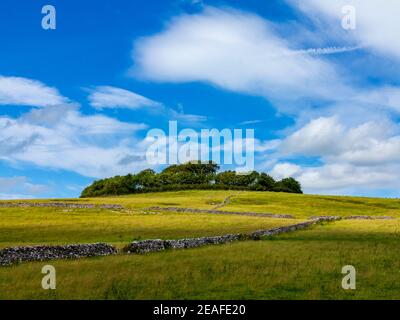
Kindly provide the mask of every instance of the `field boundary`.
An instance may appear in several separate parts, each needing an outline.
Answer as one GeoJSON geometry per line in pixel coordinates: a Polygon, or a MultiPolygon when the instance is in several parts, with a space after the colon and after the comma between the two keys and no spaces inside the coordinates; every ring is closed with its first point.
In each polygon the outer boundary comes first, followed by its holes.
{"type": "Polygon", "coordinates": [[[119,210],[124,209],[124,206],[115,204],[103,204],[99,205],[93,204],[68,203],[63,202],[0,202],[0,208],[24,208],[37,207],[44,208],[42,207],[57,208],[82,209],[94,209],[98,208],[103,209],[108,209],[119,210]]]}
{"type": "MultiPolygon", "coordinates": [[[[307,228],[317,224],[328,222],[333,222],[343,220],[390,220],[396,218],[385,216],[376,217],[370,216],[351,216],[347,217],[331,216],[322,216],[318,217],[314,217],[304,222],[275,228],[255,231],[250,233],[234,234],[229,234],[218,236],[179,239],[175,240],[168,240],[154,239],[135,241],[129,244],[119,251],[112,245],[104,243],[84,244],[59,245],[47,246],[23,246],[0,249],[0,266],[9,266],[23,262],[43,261],[50,260],[84,258],[117,254],[118,252],[122,252],[130,254],[142,254],[162,251],[170,249],[184,249],[200,247],[208,245],[220,245],[236,241],[253,240],[260,240],[266,237],[271,237],[286,233],[293,232],[307,228]]],[[[215,212],[215,210],[188,209],[197,212],[215,212]]],[[[161,208],[175,211],[176,209],[187,210],[187,208],[161,208]]],[[[218,213],[226,213],[219,210],[218,213]]],[[[285,215],[279,215],[280,218],[285,215]]]]}
{"type": "Polygon", "coordinates": [[[209,245],[219,245],[242,240],[259,240],[265,237],[270,237],[307,228],[313,225],[325,222],[331,222],[340,220],[340,218],[327,216],[310,220],[300,223],[271,229],[255,231],[249,234],[229,234],[221,236],[193,238],[174,240],[163,240],[159,239],[135,241],[123,248],[123,252],[131,254],[142,254],[163,251],[169,249],[183,249],[194,248],[209,245]]]}
{"type": "Polygon", "coordinates": [[[251,212],[239,212],[229,211],[202,209],[187,208],[177,207],[159,207],[149,207],[144,210],[151,211],[165,211],[169,212],[190,213],[203,213],[210,214],[233,215],[238,215],[245,216],[262,217],[274,218],[289,219],[295,219],[294,215],[284,214],[261,213],[251,212]]]}
{"type": "Polygon", "coordinates": [[[93,257],[111,255],[117,253],[117,249],[111,245],[103,243],[96,243],[94,244],[79,244],[60,246],[32,246],[8,248],[0,250],[0,266],[9,266],[23,262],[41,261],[61,259],[75,259],[87,257],[93,257]]]}
{"type": "Polygon", "coordinates": [[[238,195],[242,192],[237,192],[239,193],[232,194],[226,197],[222,202],[223,203],[221,203],[216,206],[212,208],[212,210],[216,210],[225,206],[229,204],[231,199],[233,199],[231,198],[238,195]]]}
{"type": "MultiPolygon", "coordinates": [[[[323,217],[296,224],[272,229],[256,231],[248,234],[231,234],[219,236],[171,240],[159,240],[161,239],[150,240],[134,241],[122,249],[122,252],[139,254],[162,251],[166,249],[179,249],[194,248],[214,244],[224,244],[230,242],[242,240],[260,240],[262,237],[278,235],[282,233],[291,232],[306,228],[312,225],[324,222],[338,221],[337,217],[323,217]]],[[[111,255],[119,252],[114,246],[104,243],[97,243],[95,244],[76,244],[60,246],[26,246],[6,248],[0,250],[0,266],[9,266],[23,262],[44,261],[48,260],[73,259],[111,255]]]]}

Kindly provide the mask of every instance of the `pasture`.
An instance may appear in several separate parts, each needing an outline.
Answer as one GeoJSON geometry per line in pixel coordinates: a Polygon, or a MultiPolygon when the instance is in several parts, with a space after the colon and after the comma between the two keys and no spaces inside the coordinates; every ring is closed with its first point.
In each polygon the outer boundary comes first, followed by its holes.
{"type": "Polygon", "coordinates": [[[49,201],[102,204],[121,204],[125,208],[120,210],[100,209],[74,209],[31,207],[0,208],[0,248],[31,245],[107,242],[121,248],[129,242],[142,239],[174,239],[220,235],[231,233],[244,233],[294,224],[314,216],[390,216],[396,218],[392,220],[342,220],[319,225],[303,230],[255,241],[243,241],[222,245],[180,250],[170,250],[142,255],[130,255],[122,253],[112,256],[82,259],[24,263],[8,267],[0,267],[0,299],[400,299],[400,249],[398,245],[400,238],[400,200],[344,197],[318,196],[260,192],[214,191],[183,191],[176,192],[89,199],[62,199],[49,201]],[[210,210],[221,204],[228,196],[233,196],[218,210],[227,211],[286,214],[292,214],[296,219],[282,219],[252,216],[193,213],[161,212],[145,209],[154,206],[206,209],[210,210]],[[57,289],[48,291],[41,288],[41,267],[46,264],[52,264],[57,270],[57,289]],[[342,275],[341,270],[344,265],[353,265],[357,271],[357,290],[345,290],[341,288],[342,275]]]}

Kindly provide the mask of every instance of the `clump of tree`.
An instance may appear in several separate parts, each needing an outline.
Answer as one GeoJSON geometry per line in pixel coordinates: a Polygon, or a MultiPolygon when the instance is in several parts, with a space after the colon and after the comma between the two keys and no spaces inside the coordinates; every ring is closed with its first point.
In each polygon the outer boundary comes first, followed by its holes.
{"type": "Polygon", "coordinates": [[[296,193],[302,193],[301,184],[293,178],[286,178],[276,182],[273,177],[265,173],[259,173],[255,171],[245,174],[230,171],[218,172],[219,166],[213,163],[190,162],[185,164],[169,166],[161,172],[157,173],[151,169],[147,169],[135,174],[129,174],[125,176],[117,176],[96,181],[82,191],[81,197],[91,197],[113,195],[119,195],[150,192],[174,191],[194,189],[201,190],[245,190],[296,193]]]}

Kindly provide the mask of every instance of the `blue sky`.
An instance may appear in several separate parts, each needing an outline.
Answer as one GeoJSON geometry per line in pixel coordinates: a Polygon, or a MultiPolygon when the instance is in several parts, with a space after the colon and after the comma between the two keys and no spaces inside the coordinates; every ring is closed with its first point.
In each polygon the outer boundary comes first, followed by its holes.
{"type": "Polygon", "coordinates": [[[384,7],[377,0],[328,1],[306,0],[247,0],[215,1],[211,0],[87,1],[19,1],[3,0],[0,5],[0,198],[71,197],[78,196],[82,188],[98,178],[138,171],[150,166],[142,159],[146,149],[145,138],[148,130],[155,128],[167,129],[169,120],[177,120],[180,128],[255,129],[256,169],[270,173],[277,179],[291,175],[300,180],[307,193],[398,197],[400,184],[400,136],[398,123],[400,108],[400,41],[396,32],[400,26],[395,13],[400,13],[400,3],[389,0],[384,7]],[[45,30],[41,27],[42,7],[49,4],[56,8],[56,30],[45,30]],[[356,29],[344,30],[342,23],[348,13],[343,7],[350,4],[355,9],[356,29]]]}

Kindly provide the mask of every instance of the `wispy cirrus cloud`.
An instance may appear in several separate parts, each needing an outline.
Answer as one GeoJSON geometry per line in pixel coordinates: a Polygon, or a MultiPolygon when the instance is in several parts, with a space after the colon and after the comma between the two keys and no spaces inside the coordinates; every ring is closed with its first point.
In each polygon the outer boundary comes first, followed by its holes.
{"type": "Polygon", "coordinates": [[[57,89],[50,87],[39,81],[20,77],[10,77],[0,76],[0,105],[18,105],[39,107],[43,107],[67,103],[68,99],[62,96],[57,89]]]}
{"type": "Polygon", "coordinates": [[[109,86],[99,86],[89,90],[90,94],[88,98],[89,102],[91,106],[97,109],[115,108],[132,109],[138,109],[144,107],[160,107],[163,105],[161,103],[154,101],[143,96],[128,90],[120,88],[109,86]]]}
{"type": "Polygon", "coordinates": [[[154,115],[166,117],[170,120],[176,120],[187,124],[188,123],[194,124],[203,122],[207,120],[206,116],[185,113],[182,106],[178,105],[179,110],[178,111],[172,108],[167,107],[162,103],[153,100],[128,90],[110,86],[99,86],[89,90],[90,93],[88,98],[90,105],[96,109],[100,110],[109,108],[110,109],[129,109],[134,110],[142,108],[146,109],[154,115]]]}

